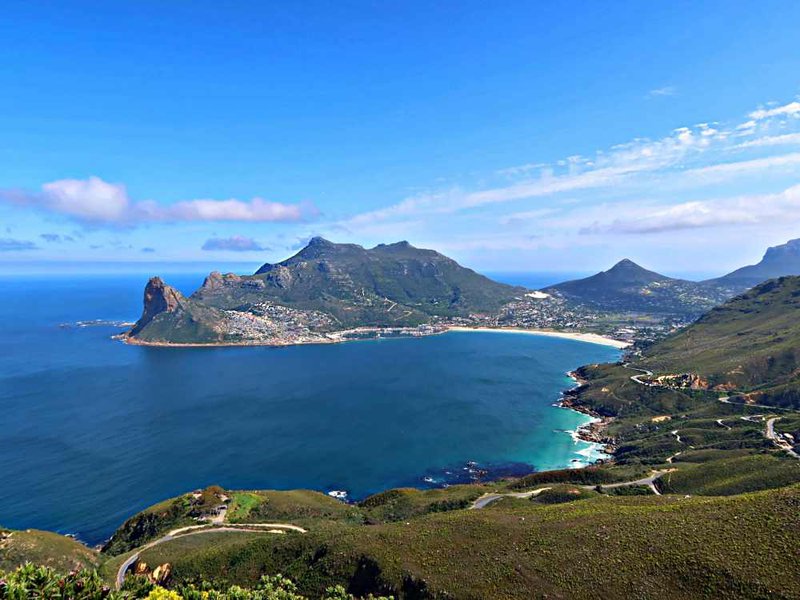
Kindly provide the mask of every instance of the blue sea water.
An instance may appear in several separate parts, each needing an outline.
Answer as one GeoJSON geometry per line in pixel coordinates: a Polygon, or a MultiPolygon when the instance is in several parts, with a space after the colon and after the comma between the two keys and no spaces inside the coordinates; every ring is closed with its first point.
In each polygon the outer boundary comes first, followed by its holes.
{"type": "MultiPolygon", "coordinates": [[[[2,277],[0,285],[0,524],[14,528],[37,528],[76,534],[91,545],[105,540],[125,518],[158,500],[213,483],[233,488],[303,488],[347,491],[353,499],[400,485],[430,486],[467,480],[480,468],[493,475],[580,465],[598,456],[590,444],[575,440],[567,433],[588,420],[584,415],[552,406],[570,382],[564,372],[582,364],[617,359],[616,349],[575,341],[522,334],[452,333],[418,339],[393,339],[318,346],[197,349],[132,347],[110,338],[121,329],[110,324],[76,326],[81,320],[130,321],[138,318],[146,275],[127,274],[122,276],[2,277]]],[[[169,282],[188,293],[201,283],[202,275],[170,275],[169,282]]]]}

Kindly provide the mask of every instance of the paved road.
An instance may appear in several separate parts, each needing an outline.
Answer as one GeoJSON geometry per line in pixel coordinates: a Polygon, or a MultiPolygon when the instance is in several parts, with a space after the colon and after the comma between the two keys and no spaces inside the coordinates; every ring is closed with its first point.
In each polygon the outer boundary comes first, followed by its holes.
{"type": "Polygon", "coordinates": [[[622,367],[632,370],[637,371],[643,375],[634,375],[630,377],[631,380],[641,385],[649,387],[653,387],[657,385],[657,384],[641,381],[640,377],[645,376],[649,377],[653,376],[653,372],[649,370],[635,367],[631,366],[630,363],[624,363],[622,367]]]}
{"type": "Polygon", "coordinates": [[[770,440],[781,449],[785,451],[793,457],[800,460],[800,454],[797,453],[788,442],[781,438],[774,430],[774,423],[781,417],[772,417],[766,421],[765,433],[765,437],[770,440]]]}
{"type": "Polygon", "coordinates": [[[116,573],[116,588],[120,589],[124,581],[125,576],[128,570],[138,559],[142,552],[157,545],[182,537],[207,533],[224,532],[255,532],[275,534],[283,533],[287,531],[308,532],[303,528],[292,524],[274,523],[253,523],[240,526],[226,525],[209,527],[205,525],[189,526],[173,530],[161,537],[144,545],[124,561],[116,573]]]}

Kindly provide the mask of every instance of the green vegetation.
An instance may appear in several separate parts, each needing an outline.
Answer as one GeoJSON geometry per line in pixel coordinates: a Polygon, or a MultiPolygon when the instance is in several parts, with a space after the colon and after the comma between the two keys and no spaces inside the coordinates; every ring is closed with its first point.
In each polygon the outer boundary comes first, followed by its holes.
{"type": "Polygon", "coordinates": [[[0,528],[0,571],[12,570],[26,563],[30,562],[60,570],[67,570],[96,567],[101,560],[98,553],[75,540],[68,537],[49,532],[36,530],[16,531],[0,528]]]}
{"type": "Polygon", "coordinates": [[[590,498],[596,494],[579,487],[564,485],[558,485],[545,490],[530,499],[531,501],[544,504],[560,504],[590,498]]]}
{"type": "Polygon", "coordinates": [[[523,490],[555,483],[569,483],[587,485],[616,483],[636,479],[646,475],[648,470],[642,467],[620,468],[613,468],[588,467],[581,469],[567,469],[539,472],[528,475],[512,481],[506,486],[511,490],[523,490]]]}
{"type": "Polygon", "coordinates": [[[487,510],[462,510],[429,514],[404,521],[366,526],[327,525],[303,535],[260,536],[224,544],[204,536],[173,541],[143,553],[147,562],[171,562],[177,582],[217,574],[216,585],[254,585],[264,573],[282,572],[296,582],[300,593],[317,598],[335,581],[359,596],[371,592],[406,598],[431,598],[447,594],[453,598],[694,597],[790,598],[800,593],[800,574],[795,567],[795,533],[800,525],[800,485],[777,490],[726,497],[640,496],[609,496],[581,490],[581,501],[553,504],[536,501],[502,501],[487,510]]]}
{"type": "Polygon", "coordinates": [[[124,523],[104,546],[102,551],[107,554],[114,555],[126,552],[162,535],[172,529],[187,526],[196,525],[210,515],[223,500],[225,492],[218,486],[210,486],[204,490],[163,501],[133,516],[124,523]]]}
{"type": "Polygon", "coordinates": [[[230,522],[245,522],[251,513],[260,503],[264,501],[263,495],[253,492],[233,492],[231,504],[230,504],[227,517],[230,522]]]}
{"type": "Polygon", "coordinates": [[[359,507],[364,511],[366,523],[384,523],[404,520],[430,513],[443,512],[467,508],[476,499],[484,492],[479,486],[471,485],[460,485],[445,489],[421,490],[411,488],[395,489],[373,495],[360,502],[359,507]]]}
{"type": "Polygon", "coordinates": [[[695,323],[647,349],[641,364],[659,373],[693,373],[706,380],[708,387],[734,390],[750,401],[777,406],[800,408],[800,320],[797,315],[800,308],[800,277],[783,277],[768,281],[706,314],[695,323]]]}
{"type": "Polygon", "coordinates": [[[466,318],[474,314],[496,315],[506,303],[523,296],[524,289],[495,282],[434,251],[415,248],[406,242],[378,246],[369,250],[353,244],[336,244],[316,237],[294,257],[274,265],[264,265],[252,276],[222,275],[216,272],[209,275],[201,288],[188,299],[156,277],[146,286],[144,314],[130,332],[131,338],[145,342],[191,343],[202,344],[256,340],[262,335],[268,338],[289,329],[311,335],[363,326],[374,327],[397,327],[414,326],[454,317],[466,318]],[[227,310],[267,318],[257,327],[245,319],[245,325],[233,323],[227,310]]]}
{"type": "Polygon", "coordinates": [[[739,494],[755,490],[782,487],[800,481],[800,461],[790,458],[773,454],[757,454],[704,462],[695,466],[683,466],[675,472],[667,474],[657,481],[662,493],[688,493],[706,495],[728,495],[739,494]]]}
{"type": "MultiPolygon", "coordinates": [[[[28,563],[6,573],[0,572],[0,600],[133,600],[137,599],[162,600],[307,600],[299,594],[294,583],[280,574],[262,577],[251,589],[237,586],[216,587],[206,582],[182,584],[171,590],[155,585],[144,577],[131,577],[121,591],[112,591],[93,570],[74,570],[65,574],[48,567],[28,563]]],[[[323,600],[358,600],[341,586],[332,586],[325,591],[323,600]]],[[[369,595],[362,600],[391,600],[386,598],[369,595]]]]}
{"type": "Polygon", "coordinates": [[[361,523],[363,518],[356,508],[319,492],[307,490],[293,490],[289,491],[260,491],[248,492],[250,507],[246,515],[242,515],[235,504],[243,494],[234,492],[234,513],[229,515],[229,521],[236,523],[277,522],[290,522],[301,525],[308,522],[320,520],[326,520],[361,523]]]}

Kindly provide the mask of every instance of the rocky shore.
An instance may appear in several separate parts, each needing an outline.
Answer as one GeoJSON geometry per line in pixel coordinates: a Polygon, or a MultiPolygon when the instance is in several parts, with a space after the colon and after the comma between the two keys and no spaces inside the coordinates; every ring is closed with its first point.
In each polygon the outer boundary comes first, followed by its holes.
{"type": "Polygon", "coordinates": [[[608,434],[608,427],[614,418],[602,415],[580,403],[579,394],[580,388],[589,383],[581,378],[573,371],[566,374],[576,382],[575,386],[564,392],[558,406],[572,410],[591,417],[595,420],[581,426],[576,430],[576,437],[586,442],[602,445],[606,454],[613,455],[616,449],[615,439],[608,434]]]}

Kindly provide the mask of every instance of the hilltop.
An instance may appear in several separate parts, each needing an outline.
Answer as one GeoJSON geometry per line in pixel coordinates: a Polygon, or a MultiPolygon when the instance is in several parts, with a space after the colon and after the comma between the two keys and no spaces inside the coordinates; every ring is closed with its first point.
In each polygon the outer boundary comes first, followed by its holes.
{"type": "Polygon", "coordinates": [[[671,278],[646,269],[628,259],[623,259],[607,270],[586,278],[564,282],[545,289],[545,292],[558,293],[571,301],[609,312],[630,312],[683,315],[698,315],[724,300],[725,294],[712,286],[680,279],[671,278]]]}

